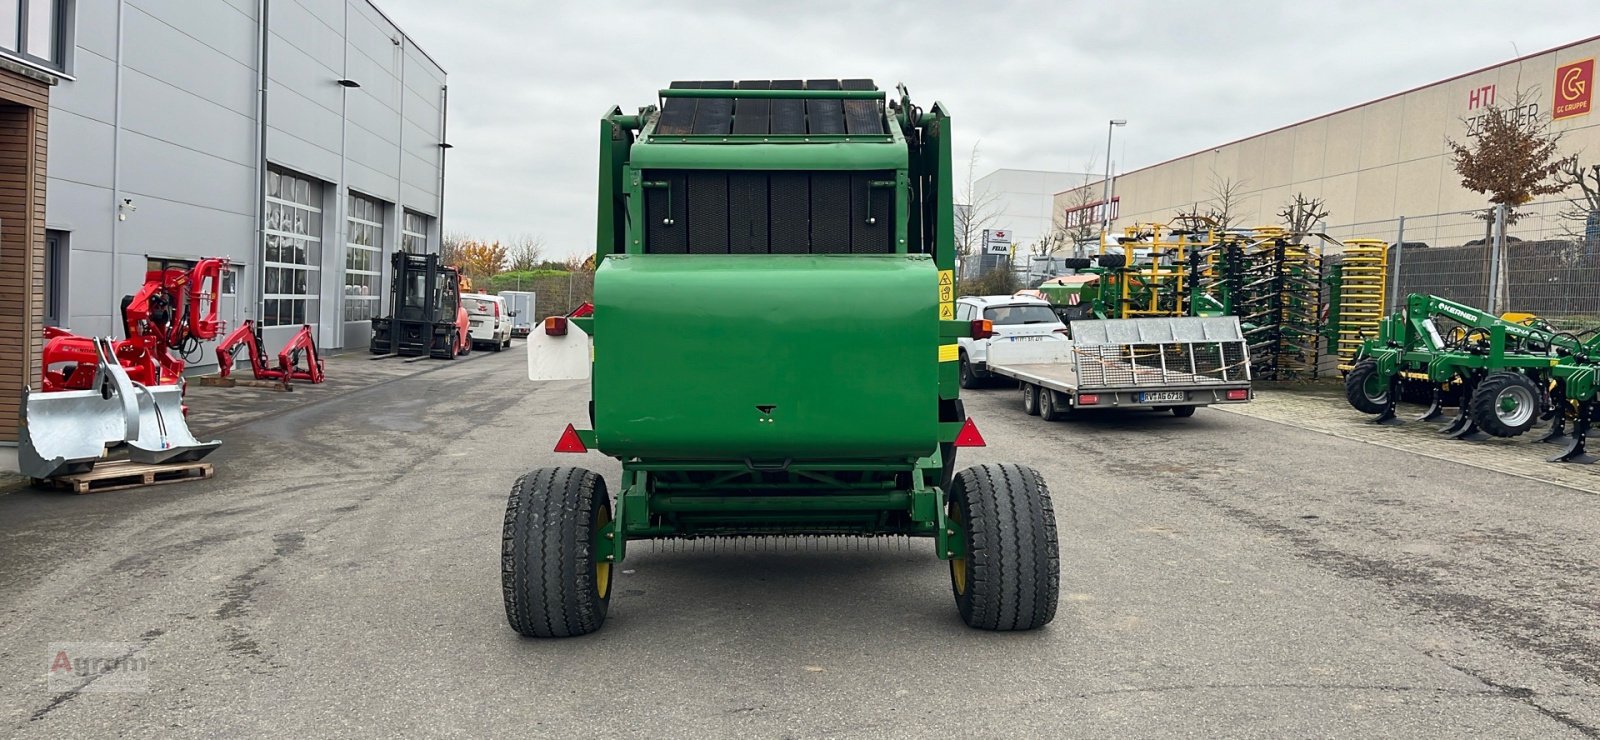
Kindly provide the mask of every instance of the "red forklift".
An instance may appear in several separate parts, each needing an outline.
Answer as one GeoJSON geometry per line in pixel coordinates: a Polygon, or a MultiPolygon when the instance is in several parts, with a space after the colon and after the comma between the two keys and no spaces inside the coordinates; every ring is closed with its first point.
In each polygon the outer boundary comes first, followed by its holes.
{"type": "Polygon", "coordinates": [[[381,355],[420,356],[425,354],[436,359],[451,359],[469,353],[471,341],[467,313],[460,300],[460,277],[457,268],[442,265],[439,255],[398,252],[392,256],[393,278],[391,282],[391,316],[372,319],[373,331],[370,347],[371,353],[381,355]]]}

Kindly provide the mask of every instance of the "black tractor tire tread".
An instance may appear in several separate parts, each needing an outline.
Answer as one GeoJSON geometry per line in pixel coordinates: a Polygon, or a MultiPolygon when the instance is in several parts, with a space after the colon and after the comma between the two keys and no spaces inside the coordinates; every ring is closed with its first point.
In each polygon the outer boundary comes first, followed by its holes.
{"type": "Polygon", "coordinates": [[[610,506],[603,477],[589,470],[572,467],[539,468],[520,477],[511,489],[503,526],[502,557],[502,587],[508,623],[516,632],[529,637],[570,637],[594,632],[602,626],[607,616],[610,592],[603,596],[596,593],[594,558],[594,517],[596,505],[610,506]]]}
{"type": "Polygon", "coordinates": [[[958,608],[964,621],[973,628],[998,631],[1029,630],[1047,625],[1055,617],[1059,592],[1059,546],[1052,504],[1046,483],[1035,469],[1017,464],[988,464],[966,468],[958,475],[952,496],[959,508],[966,531],[968,576],[965,593],[957,595],[958,608]]]}
{"type": "Polygon", "coordinates": [[[1358,361],[1347,374],[1345,378],[1345,393],[1348,403],[1358,411],[1368,414],[1381,414],[1385,409],[1385,405],[1370,398],[1366,395],[1365,386],[1369,379],[1377,373],[1377,362],[1369,358],[1358,361]]]}
{"type": "Polygon", "coordinates": [[[1536,384],[1525,375],[1514,372],[1502,371],[1489,374],[1474,390],[1468,402],[1468,414],[1480,430],[1496,437],[1509,438],[1518,436],[1530,429],[1538,420],[1541,415],[1537,412],[1529,415],[1529,421],[1519,427],[1507,426],[1499,417],[1496,407],[1496,399],[1504,388],[1513,384],[1525,386],[1535,400],[1539,399],[1541,394],[1536,384]]]}
{"type": "Polygon", "coordinates": [[[1074,258],[1062,258],[1063,268],[1076,270],[1088,268],[1094,263],[1090,258],[1074,258]]]}

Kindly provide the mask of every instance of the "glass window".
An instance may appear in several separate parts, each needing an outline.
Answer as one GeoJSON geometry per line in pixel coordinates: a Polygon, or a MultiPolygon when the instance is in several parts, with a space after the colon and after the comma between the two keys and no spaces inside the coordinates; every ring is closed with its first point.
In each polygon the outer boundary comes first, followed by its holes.
{"type": "Polygon", "coordinates": [[[404,214],[404,219],[402,237],[402,249],[409,253],[427,253],[427,233],[431,217],[408,210],[404,214]]]}
{"type": "Polygon", "coordinates": [[[268,192],[266,200],[266,252],[263,273],[265,300],[262,322],[263,326],[281,326],[305,324],[308,317],[316,318],[320,281],[322,217],[321,202],[322,183],[303,175],[281,170],[270,170],[268,176],[268,192]]]}
{"type": "Polygon", "coordinates": [[[0,0],[0,51],[20,59],[60,70],[64,61],[66,30],[71,28],[71,19],[67,12],[72,3],[62,0],[0,0]]]}
{"type": "Polygon", "coordinates": [[[58,41],[56,36],[57,16],[60,4],[58,0],[27,0],[27,37],[26,50],[27,54],[49,62],[57,62],[58,41]]]}
{"type": "Polygon", "coordinates": [[[381,300],[382,224],[383,202],[351,192],[348,197],[348,213],[345,272],[344,320],[348,322],[365,322],[379,315],[381,300]]]}
{"type": "Polygon", "coordinates": [[[21,12],[21,0],[0,0],[0,48],[15,51],[20,48],[19,39],[21,12]]]}
{"type": "Polygon", "coordinates": [[[1015,325],[1049,323],[1056,323],[1060,320],[1048,306],[1036,305],[1011,305],[985,308],[984,317],[995,325],[1015,325]]]}

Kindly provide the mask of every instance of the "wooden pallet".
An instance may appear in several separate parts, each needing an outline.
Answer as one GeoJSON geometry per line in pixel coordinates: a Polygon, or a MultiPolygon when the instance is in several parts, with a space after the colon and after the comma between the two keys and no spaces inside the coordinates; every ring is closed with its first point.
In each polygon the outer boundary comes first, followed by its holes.
{"type": "Polygon", "coordinates": [[[294,389],[288,382],[280,380],[266,380],[242,379],[230,377],[224,378],[214,374],[200,376],[194,379],[199,385],[211,387],[247,387],[286,392],[290,392],[294,389]]]}
{"type": "Polygon", "coordinates": [[[207,479],[213,477],[212,464],[200,462],[158,464],[142,464],[127,460],[98,462],[93,469],[84,473],[68,474],[42,481],[44,485],[81,494],[120,490],[147,486],[207,479]]]}

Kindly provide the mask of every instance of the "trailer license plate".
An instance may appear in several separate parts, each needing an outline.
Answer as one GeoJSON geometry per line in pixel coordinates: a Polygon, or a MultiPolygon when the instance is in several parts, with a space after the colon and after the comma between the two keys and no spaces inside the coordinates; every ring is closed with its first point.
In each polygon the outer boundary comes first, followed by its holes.
{"type": "Polygon", "coordinates": [[[1182,391],[1157,391],[1153,392],[1144,392],[1140,394],[1139,399],[1141,403],[1176,402],[1181,402],[1186,400],[1186,394],[1182,391]]]}

